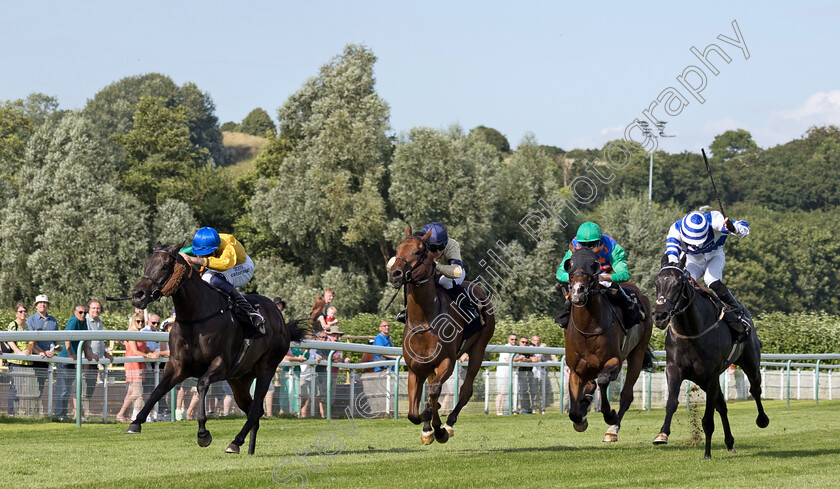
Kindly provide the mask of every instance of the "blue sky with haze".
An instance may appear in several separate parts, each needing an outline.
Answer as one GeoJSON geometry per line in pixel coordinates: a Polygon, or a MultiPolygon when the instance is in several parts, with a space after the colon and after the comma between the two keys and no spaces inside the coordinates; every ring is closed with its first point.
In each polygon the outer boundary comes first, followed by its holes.
{"type": "Polygon", "coordinates": [[[673,2],[458,2],[238,2],[196,1],[173,2],[62,2],[3,2],[5,22],[0,37],[4,49],[5,75],[0,81],[0,99],[14,99],[37,91],[56,96],[64,109],[79,109],[103,87],[123,77],[151,72],[167,74],[179,85],[191,80],[213,97],[220,122],[241,120],[253,108],[262,107],[275,117],[277,107],[347,43],[365,43],[376,55],[377,92],[391,105],[391,127],[397,135],[414,126],[446,127],[457,123],[467,130],[479,124],[499,129],[515,146],[528,131],[541,143],[565,148],[598,147],[615,138],[667,87],[678,88],[689,102],[678,116],[667,116],[667,133],[677,135],[661,142],[661,150],[698,152],[726,129],[746,128],[762,148],[800,137],[811,124],[840,124],[840,80],[837,55],[840,44],[840,4],[820,1],[797,7],[793,2],[711,2],[678,5],[673,2]],[[702,51],[710,42],[719,45],[733,60],[727,64],[714,55],[710,57],[721,73],[715,76],[705,69],[708,80],[699,104],[676,79],[688,65],[703,66],[690,52],[692,45],[702,51]],[[716,38],[721,34],[735,38],[731,21],[736,19],[751,57],[716,38]]]}

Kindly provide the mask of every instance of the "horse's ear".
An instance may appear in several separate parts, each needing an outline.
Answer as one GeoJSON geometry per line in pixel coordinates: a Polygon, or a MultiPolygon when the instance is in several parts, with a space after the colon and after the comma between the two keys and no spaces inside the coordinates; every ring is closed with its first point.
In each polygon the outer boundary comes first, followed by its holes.
{"type": "Polygon", "coordinates": [[[155,249],[159,249],[163,247],[164,245],[159,241],[157,241],[155,247],[155,249]]]}
{"type": "Polygon", "coordinates": [[[600,263],[596,262],[598,261],[593,261],[590,266],[591,274],[592,275],[596,275],[601,269],[600,263]]]}
{"type": "Polygon", "coordinates": [[[684,270],[685,268],[687,256],[687,254],[683,254],[679,262],[679,267],[684,270]]]}
{"type": "Polygon", "coordinates": [[[571,268],[571,259],[569,259],[565,261],[563,265],[566,272],[569,273],[571,268]]]}
{"type": "Polygon", "coordinates": [[[428,241],[431,237],[432,229],[430,228],[423,236],[423,240],[426,241],[428,241]]]}
{"type": "Polygon", "coordinates": [[[405,236],[411,236],[412,234],[412,229],[410,225],[406,227],[405,236]]]}
{"type": "Polygon", "coordinates": [[[663,254],[661,261],[661,268],[663,268],[669,265],[670,261],[668,255],[669,254],[663,254]]]}

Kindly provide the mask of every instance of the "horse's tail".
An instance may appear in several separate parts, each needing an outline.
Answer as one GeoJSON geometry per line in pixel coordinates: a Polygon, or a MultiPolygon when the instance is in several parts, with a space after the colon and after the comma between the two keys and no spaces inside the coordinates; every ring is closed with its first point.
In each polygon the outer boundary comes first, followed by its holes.
{"type": "Polygon", "coordinates": [[[291,341],[294,342],[299,342],[303,340],[309,332],[311,330],[308,326],[308,319],[297,319],[286,322],[285,326],[289,332],[291,341]]]}
{"type": "Polygon", "coordinates": [[[653,364],[654,356],[653,352],[650,347],[647,347],[645,352],[643,361],[642,366],[643,371],[651,371],[654,366],[653,364]]]}

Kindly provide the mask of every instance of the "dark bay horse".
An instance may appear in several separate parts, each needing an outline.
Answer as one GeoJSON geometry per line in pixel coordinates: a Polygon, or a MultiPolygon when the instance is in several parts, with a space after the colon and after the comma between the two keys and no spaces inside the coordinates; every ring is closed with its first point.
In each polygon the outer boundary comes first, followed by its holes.
{"type": "Polygon", "coordinates": [[[649,301],[634,285],[626,283],[621,286],[626,290],[636,293],[642,303],[646,318],[641,324],[634,326],[625,334],[620,324],[622,313],[618,307],[610,303],[598,281],[601,266],[592,250],[584,247],[574,252],[564,266],[569,275],[570,299],[573,305],[569,325],[565,328],[566,362],[569,368],[570,417],[577,431],[582,432],[588,428],[587,414],[596,386],[600,389],[601,409],[605,422],[610,425],[604,437],[603,442],[617,442],[621,420],[633,401],[633,388],[642,369],[652,367],[652,353],[648,348],[652,327],[649,301]],[[626,359],[628,365],[625,383],[620,395],[619,413],[610,408],[607,390],[610,382],[616,380],[626,359]]]}
{"type": "Polygon", "coordinates": [[[423,423],[421,439],[424,444],[430,444],[435,440],[444,444],[454,433],[453,427],[461,410],[472,396],[474,379],[484,358],[486,347],[494,333],[495,319],[492,306],[484,290],[476,284],[464,281],[463,285],[473,302],[477,303],[485,323],[484,327],[464,342],[464,314],[459,311],[459,305],[452,301],[447,293],[436,286],[435,261],[429,250],[428,240],[432,231],[422,235],[412,235],[410,226],[406,231],[406,237],[396,249],[396,256],[389,261],[388,281],[394,288],[405,287],[406,299],[406,322],[403,339],[403,354],[408,370],[409,420],[415,424],[423,423]],[[469,360],[466,376],[459,392],[458,402],[447,418],[446,426],[441,427],[438,399],[443,385],[453,372],[456,359],[465,352],[469,354],[469,360]],[[423,386],[428,379],[429,384],[428,391],[428,401],[423,412],[418,412],[423,386]]]}
{"type": "Polygon", "coordinates": [[[654,444],[667,444],[672,416],[677,409],[680,387],[683,380],[688,379],[703,389],[706,394],[706,409],[701,423],[705,434],[705,458],[711,458],[711,438],[714,431],[714,409],[718,411],[724,431],[724,441],[729,452],[735,453],[734,445],[727,414],[727,407],[721,390],[719,378],[730,362],[741,367],[750,382],[750,392],[754,399],[758,410],[756,424],[762,429],[770,423],[764,411],[761,400],[760,353],[761,345],[754,328],[750,328],[750,335],[745,343],[736,344],[729,329],[722,320],[721,309],[709,296],[699,293],[685,269],[685,254],[678,265],[671,265],[666,254],[662,259],[660,272],[655,282],[657,299],[654,320],[659,329],[669,328],[666,334],[666,377],[668,385],[668,395],[665,420],[660,432],[654,439],[654,444]]]}
{"type": "Polygon", "coordinates": [[[205,425],[207,419],[205,397],[210,383],[227,380],[233,391],[236,404],[248,415],[244,426],[227,448],[226,453],[238,453],[250,430],[248,453],[253,455],[260,417],[263,413],[263,401],[278,365],[288,350],[291,341],[302,341],[305,332],[296,321],[285,322],[283,316],[268,298],[251,294],[250,299],[255,299],[266,322],[266,336],[248,341],[251,346],[243,353],[242,346],[245,339],[242,327],[236,325],[226,295],[210,287],[191,266],[177,253],[181,246],[170,247],[159,243],[144,264],[144,274],[132,291],[132,305],[142,308],[163,296],[171,296],[175,306],[176,320],[170,331],[169,342],[171,355],[165,367],[160,381],[126,433],[140,433],[142,425],[158,400],[180,382],[189,377],[198,377],[197,388],[200,399],[198,406],[198,445],[208,447],[213,439],[205,425]],[[256,384],[253,400],[250,394],[250,387],[255,378],[256,384]]]}

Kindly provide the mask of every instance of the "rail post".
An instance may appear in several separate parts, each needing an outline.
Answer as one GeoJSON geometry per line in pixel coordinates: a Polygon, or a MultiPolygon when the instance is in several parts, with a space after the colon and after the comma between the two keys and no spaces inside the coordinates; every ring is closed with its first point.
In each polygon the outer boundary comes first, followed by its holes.
{"type": "Polygon", "coordinates": [[[560,412],[562,415],[565,411],[565,370],[566,368],[565,363],[566,355],[564,354],[561,358],[561,372],[559,385],[560,403],[560,412]]]}
{"type": "Polygon", "coordinates": [[[814,372],[814,381],[815,379],[814,388],[814,395],[815,405],[818,405],[819,391],[819,371],[821,359],[817,359],[814,372]]]}
{"type": "Polygon", "coordinates": [[[54,375],[54,363],[48,363],[48,407],[47,409],[48,417],[52,418],[54,413],[53,406],[53,401],[54,389],[53,385],[54,375]]]}
{"type": "Polygon", "coordinates": [[[508,362],[509,370],[508,401],[509,407],[508,412],[510,415],[514,415],[513,392],[513,378],[514,374],[513,365],[513,360],[514,354],[511,354],[508,362]]]}
{"type": "Polygon", "coordinates": [[[331,419],[332,392],[332,365],[333,355],[335,354],[335,350],[330,350],[329,355],[327,361],[327,400],[326,415],[327,419],[331,419]]]}
{"type": "Polygon", "coordinates": [[[459,400],[459,392],[460,370],[460,359],[456,359],[455,366],[455,370],[454,375],[455,373],[454,384],[454,401],[453,408],[458,404],[459,400]]]}
{"type": "Polygon", "coordinates": [[[686,380],[686,410],[690,412],[690,400],[691,382],[688,380],[686,380]]]}
{"type": "Polygon", "coordinates": [[[647,410],[649,411],[651,410],[652,402],[651,398],[652,394],[652,369],[647,372],[648,383],[647,381],[647,400],[646,398],[647,406],[647,410]]]}
{"type": "MultiPolygon", "coordinates": [[[[103,367],[103,423],[107,423],[108,413],[108,395],[109,373],[108,364],[104,364],[103,367]]],[[[174,409],[172,418],[174,419],[174,409]]]]}
{"type": "Polygon", "coordinates": [[[485,415],[489,415],[489,388],[490,374],[489,367],[485,367],[485,387],[484,392],[485,390],[484,401],[484,407],[485,415]]]}
{"type": "Polygon", "coordinates": [[[81,426],[83,410],[82,397],[82,361],[84,349],[84,341],[80,341],[77,347],[76,370],[76,427],[80,428],[81,426]]]}
{"type": "Polygon", "coordinates": [[[399,381],[400,361],[403,355],[399,355],[395,358],[394,365],[395,363],[394,374],[394,419],[397,420],[398,419],[399,399],[399,381]]]}
{"type": "Polygon", "coordinates": [[[355,393],[355,369],[350,368],[350,413],[351,417],[355,418],[355,402],[356,398],[355,393]]]}
{"type": "Polygon", "coordinates": [[[790,408],[790,376],[791,366],[792,360],[788,360],[786,368],[786,407],[790,408]]]}

